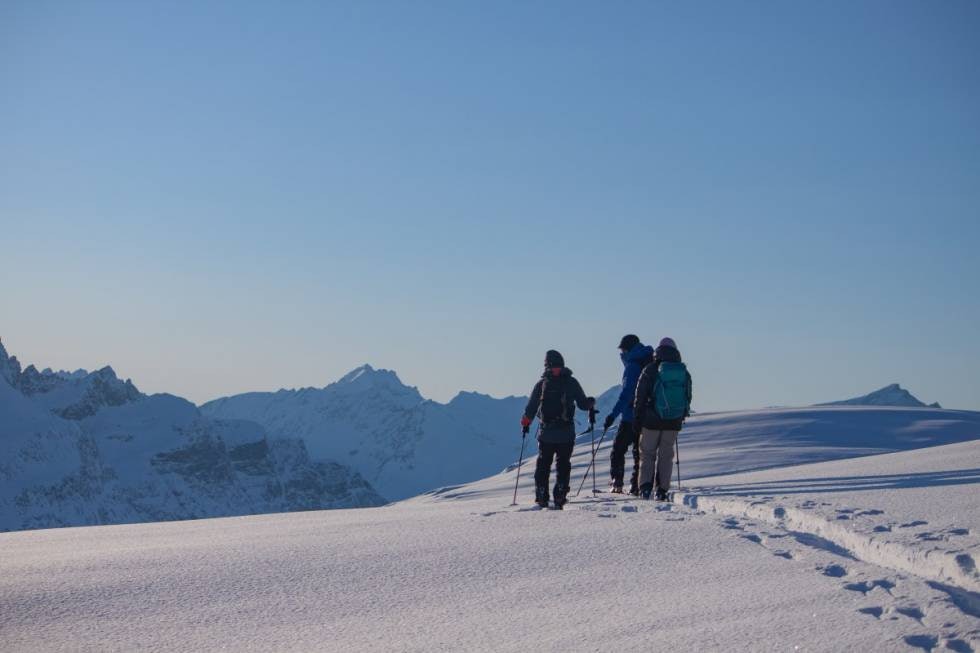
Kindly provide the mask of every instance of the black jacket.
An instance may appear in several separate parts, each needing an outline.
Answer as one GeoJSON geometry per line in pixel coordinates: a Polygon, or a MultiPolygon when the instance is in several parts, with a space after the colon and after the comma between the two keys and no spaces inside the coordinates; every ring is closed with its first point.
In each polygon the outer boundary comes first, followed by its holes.
{"type": "MultiPolygon", "coordinates": [[[[662,346],[657,348],[654,357],[654,361],[644,368],[637,383],[636,392],[634,400],[634,418],[636,424],[641,424],[645,428],[657,430],[681,430],[684,418],[673,420],[664,420],[658,417],[654,409],[649,404],[653,390],[655,386],[660,362],[682,362],[680,353],[676,348],[662,346]]],[[[687,373],[687,396],[689,406],[693,395],[691,374],[687,373]]]]}
{"type": "Polygon", "coordinates": [[[575,442],[575,423],[574,418],[576,405],[582,410],[587,410],[591,407],[585,394],[579,382],[573,377],[570,368],[555,368],[560,371],[555,375],[552,369],[547,369],[542,375],[542,379],[537,382],[534,387],[524,413],[528,419],[533,420],[537,415],[540,406],[543,381],[548,377],[560,379],[565,385],[565,394],[570,400],[566,410],[566,420],[553,422],[547,425],[543,425],[538,434],[539,442],[558,443],[575,442]]]}

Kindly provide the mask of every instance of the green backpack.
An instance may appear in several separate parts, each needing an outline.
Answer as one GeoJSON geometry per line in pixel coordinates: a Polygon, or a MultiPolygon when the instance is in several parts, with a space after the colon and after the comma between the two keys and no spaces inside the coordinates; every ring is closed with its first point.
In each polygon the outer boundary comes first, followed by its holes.
{"type": "Polygon", "coordinates": [[[657,377],[653,392],[652,403],[657,416],[664,420],[673,420],[685,418],[689,414],[688,375],[686,366],[682,363],[664,362],[659,364],[657,377]]]}

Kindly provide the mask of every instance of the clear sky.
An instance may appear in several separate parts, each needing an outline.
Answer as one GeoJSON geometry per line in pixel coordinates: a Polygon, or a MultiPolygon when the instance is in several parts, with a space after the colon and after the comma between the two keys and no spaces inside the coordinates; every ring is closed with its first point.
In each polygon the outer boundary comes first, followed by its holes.
{"type": "Polygon", "coordinates": [[[980,411],[980,2],[703,2],[56,2],[7,0],[0,9],[0,338],[22,361],[60,368],[112,366],[147,392],[170,391],[198,402],[242,391],[325,385],[363,362],[392,369],[427,396],[444,401],[463,389],[499,395],[528,393],[547,348],[558,348],[590,394],[614,385],[622,372],[615,345],[629,331],[650,343],[668,334],[676,339],[694,375],[697,411],[804,404],[858,395],[897,381],[927,402],[980,411]]]}

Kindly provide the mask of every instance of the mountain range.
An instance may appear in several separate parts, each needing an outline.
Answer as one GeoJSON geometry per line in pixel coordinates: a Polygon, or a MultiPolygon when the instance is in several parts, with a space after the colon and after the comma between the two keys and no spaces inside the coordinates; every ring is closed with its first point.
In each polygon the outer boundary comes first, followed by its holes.
{"type": "Polygon", "coordinates": [[[144,395],[128,380],[120,380],[109,366],[96,371],[56,372],[21,366],[0,343],[0,531],[52,527],[186,519],[299,510],[382,505],[385,501],[361,476],[341,464],[311,459],[302,438],[270,438],[263,427],[253,422],[207,417],[189,401],[168,394],[144,395]]]}
{"type": "MultiPolygon", "coordinates": [[[[522,445],[517,421],[527,397],[496,398],[473,392],[461,392],[446,404],[425,399],[416,388],[403,384],[395,372],[364,365],[325,387],[240,394],[207,402],[199,407],[171,394],[144,395],[130,380],[120,380],[110,366],[93,372],[26,369],[0,345],[0,503],[0,530],[183,519],[299,510],[371,506],[407,498],[436,488],[463,484],[499,471],[517,460],[522,445]]],[[[865,396],[829,405],[925,406],[897,384],[865,396]]],[[[620,393],[616,385],[596,398],[601,415],[607,415],[620,393]]],[[[531,435],[524,455],[533,456],[536,448],[531,435]]],[[[579,430],[585,430],[584,415],[579,413],[579,430]]]]}

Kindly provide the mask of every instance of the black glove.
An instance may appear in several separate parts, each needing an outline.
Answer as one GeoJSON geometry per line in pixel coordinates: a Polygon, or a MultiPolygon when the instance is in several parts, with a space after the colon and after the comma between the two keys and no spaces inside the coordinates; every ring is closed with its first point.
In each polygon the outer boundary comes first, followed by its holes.
{"type": "Polygon", "coordinates": [[[604,423],[604,429],[608,430],[613,424],[615,420],[615,419],[614,415],[610,414],[605,418],[604,423]]]}

